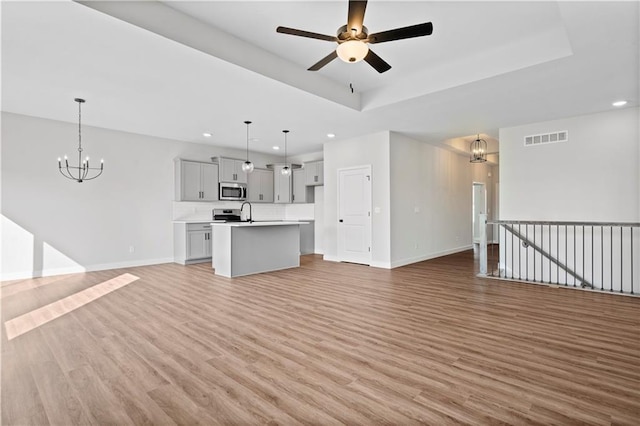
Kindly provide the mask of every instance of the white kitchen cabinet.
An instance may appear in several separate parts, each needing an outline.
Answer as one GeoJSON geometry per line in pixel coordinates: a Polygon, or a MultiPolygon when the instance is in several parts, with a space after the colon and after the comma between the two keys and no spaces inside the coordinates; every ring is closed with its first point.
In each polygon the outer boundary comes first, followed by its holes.
{"type": "Polygon", "coordinates": [[[324,185],[324,162],[322,161],[313,162],[305,163],[304,167],[306,179],[306,185],[311,186],[324,185]]]}
{"type": "Polygon", "coordinates": [[[314,203],[314,186],[306,186],[306,173],[304,169],[295,169],[293,171],[292,178],[293,182],[292,183],[293,187],[292,202],[295,203],[314,203]]]}
{"type": "Polygon", "coordinates": [[[174,224],[174,262],[182,264],[200,263],[210,261],[212,257],[212,233],[211,224],[207,222],[197,223],[190,223],[178,222],[174,224]]]}
{"type": "Polygon", "coordinates": [[[201,162],[187,160],[177,159],[174,164],[175,174],[175,197],[176,201],[214,201],[218,200],[218,164],[201,162]]]}
{"type": "Polygon", "coordinates": [[[291,174],[287,176],[282,175],[281,171],[283,167],[282,165],[274,166],[274,203],[291,203],[292,187],[292,176],[291,174]]]}
{"type": "Polygon", "coordinates": [[[247,196],[248,201],[258,203],[262,202],[267,203],[274,203],[274,174],[272,170],[262,169],[254,169],[254,171],[248,175],[248,198],[247,196]]]}
{"type": "Polygon", "coordinates": [[[219,178],[220,182],[228,182],[247,183],[247,175],[242,169],[242,165],[245,161],[243,160],[219,157],[219,164],[220,167],[219,172],[219,178]]]}

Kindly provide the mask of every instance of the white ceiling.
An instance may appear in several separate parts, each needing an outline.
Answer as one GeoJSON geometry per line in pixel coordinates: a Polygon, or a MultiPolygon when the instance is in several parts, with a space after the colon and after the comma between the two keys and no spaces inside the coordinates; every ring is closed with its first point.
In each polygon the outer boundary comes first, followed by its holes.
{"type": "Polygon", "coordinates": [[[607,110],[614,100],[627,99],[630,107],[639,105],[639,2],[427,2],[369,1],[365,18],[370,33],[431,21],[435,28],[432,36],[372,45],[372,49],[394,67],[380,75],[365,63],[347,64],[337,59],[316,73],[305,70],[331,51],[333,43],[275,33],[278,24],[331,35],[346,21],[347,0],[336,2],[318,1],[260,2],[89,2],[85,5],[68,1],[2,2],[2,110],[75,123],[77,107],[72,98],[86,97],[82,120],[85,124],[174,139],[242,148],[245,142],[245,120],[251,120],[252,151],[271,152],[271,145],[282,143],[282,129],[290,128],[289,147],[293,155],[320,150],[328,132],[335,133],[338,140],[385,130],[397,131],[426,142],[458,149],[461,139],[474,140],[476,133],[495,139],[498,128],[607,110]],[[201,135],[207,130],[214,135],[208,140],[201,135]],[[352,82],[356,92],[352,94],[348,85],[352,82]]]}

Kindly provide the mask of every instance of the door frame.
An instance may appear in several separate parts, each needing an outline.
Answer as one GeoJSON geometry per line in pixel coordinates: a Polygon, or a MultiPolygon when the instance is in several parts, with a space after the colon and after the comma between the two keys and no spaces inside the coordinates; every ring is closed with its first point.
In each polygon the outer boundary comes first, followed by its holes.
{"type": "Polygon", "coordinates": [[[487,187],[486,182],[478,182],[474,181],[472,184],[472,242],[475,244],[480,242],[479,237],[476,239],[474,223],[475,224],[477,213],[476,215],[475,188],[477,186],[481,186],[484,190],[484,200],[483,213],[486,214],[487,212],[487,187]]]}

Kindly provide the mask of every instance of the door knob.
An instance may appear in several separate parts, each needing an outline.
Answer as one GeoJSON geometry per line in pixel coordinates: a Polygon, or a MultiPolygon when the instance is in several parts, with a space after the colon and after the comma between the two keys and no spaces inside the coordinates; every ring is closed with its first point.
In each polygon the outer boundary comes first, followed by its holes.
{"type": "Polygon", "coordinates": [[[343,223],[343,219],[339,219],[339,222],[342,223],[343,223]]]}

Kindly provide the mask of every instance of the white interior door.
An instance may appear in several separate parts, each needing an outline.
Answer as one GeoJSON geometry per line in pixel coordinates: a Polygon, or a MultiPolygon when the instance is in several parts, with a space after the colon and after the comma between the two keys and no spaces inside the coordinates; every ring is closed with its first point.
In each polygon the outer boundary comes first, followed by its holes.
{"type": "Polygon", "coordinates": [[[472,218],[473,224],[473,243],[480,243],[480,235],[479,233],[481,224],[478,216],[481,214],[486,214],[486,189],[484,183],[473,183],[473,214],[472,218]]]}
{"type": "Polygon", "coordinates": [[[365,264],[369,265],[371,261],[371,166],[363,166],[358,168],[338,169],[338,239],[338,259],[342,261],[365,264]]]}

